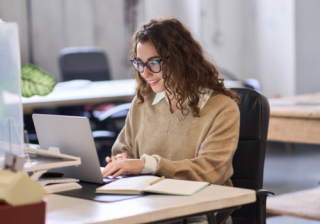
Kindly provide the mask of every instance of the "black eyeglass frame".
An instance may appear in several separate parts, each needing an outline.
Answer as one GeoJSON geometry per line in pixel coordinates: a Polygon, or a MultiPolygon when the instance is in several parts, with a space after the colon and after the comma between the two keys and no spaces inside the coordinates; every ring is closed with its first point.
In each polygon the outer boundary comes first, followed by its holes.
{"type": "MultiPolygon", "coordinates": [[[[135,57],[131,59],[130,58],[131,64],[132,62],[132,65],[137,72],[142,73],[144,72],[145,67],[147,67],[149,71],[153,73],[157,73],[161,72],[162,69],[161,64],[160,62],[164,60],[162,59],[150,59],[145,62],[145,63],[140,60],[136,60],[138,59],[135,57]],[[160,64],[159,65],[160,68],[158,72],[155,72],[146,64],[150,61],[156,61],[160,64]],[[143,67],[143,71],[142,72],[138,71],[136,67],[133,64],[135,61],[140,61],[138,62],[142,63],[143,67]]],[[[169,56],[166,58],[170,58],[169,56]]]]}

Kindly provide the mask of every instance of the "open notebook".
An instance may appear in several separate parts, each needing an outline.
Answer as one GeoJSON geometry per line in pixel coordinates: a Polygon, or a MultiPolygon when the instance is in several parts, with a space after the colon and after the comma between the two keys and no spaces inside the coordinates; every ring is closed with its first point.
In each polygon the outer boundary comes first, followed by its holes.
{"type": "Polygon", "coordinates": [[[143,194],[144,192],[153,193],[165,194],[178,195],[192,195],[209,185],[209,182],[193,181],[184,180],[168,179],[164,179],[152,185],[149,184],[161,178],[160,177],[147,175],[145,176],[141,176],[124,178],[103,186],[96,189],[96,193],[113,194],[143,194]]]}

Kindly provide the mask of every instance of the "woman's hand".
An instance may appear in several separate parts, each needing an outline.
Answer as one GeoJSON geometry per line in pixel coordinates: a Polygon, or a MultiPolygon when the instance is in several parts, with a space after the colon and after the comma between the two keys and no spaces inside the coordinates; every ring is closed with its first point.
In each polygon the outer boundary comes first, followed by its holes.
{"type": "Polygon", "coordinates": [[[124,152],[125,153],[117,154],[116,156],[112,156],[110,159],[110,157],[106,157],[106,162],[109,163],[113,162],[118,160],[127,159],[129,158],[128,154],[124,152]]]}
{"type": "Polygon", "coordinates": [[[141,174],[142,171],[144,167],[145,161],[142,159],[118,159],[108,163],[108,164],[104,169],[101,174],[105,177],[109,177],[107,176],[112,175],[113,177],[114,178],[125,173],[129,173],[135,175],[141,174]]]}

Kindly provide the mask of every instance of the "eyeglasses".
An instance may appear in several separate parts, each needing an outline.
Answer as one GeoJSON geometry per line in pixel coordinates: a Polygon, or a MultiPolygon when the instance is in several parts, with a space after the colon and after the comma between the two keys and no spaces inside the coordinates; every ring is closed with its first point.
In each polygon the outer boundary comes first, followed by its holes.
{"type": "Polygon", "coordinates": [[[143,73],[144,71],[145,65],[149,70],[150,71],[154,73],[159,73],[161,70],[161,63],[162,59],[151,59],[144,63],[136,58],[135,58],[130,59],[130,60],[135,70],[140,73],[143,73]]]}

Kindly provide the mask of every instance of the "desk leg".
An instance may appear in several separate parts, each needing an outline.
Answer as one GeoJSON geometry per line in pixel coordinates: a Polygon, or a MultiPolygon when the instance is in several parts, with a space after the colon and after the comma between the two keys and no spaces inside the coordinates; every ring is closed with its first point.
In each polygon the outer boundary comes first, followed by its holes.
{"type": "Polygon", "coordinates": [[[211,224],[217,224],[216,218],[214,214],[215,213],[211,213],[207,214],[208,223],[211,224]]]}
{"type": "Polygon", "coordinates": [[[292,143],[286,142],[285,145],[286,154],[291,154],[292,152],[292,143]]]}
{"type": "Polygon", "coordinates": [[[154,224],[165,224],[180,223],[182,222],[183,224],[187,223],[187,219],[190,217],[198,216],[203,215],[207,215],[208,223],[211,224],[220,224],[221,221],[222,223],[226,221],[225,219],[228,218],[228,213],[229,215],[235,210],[241,208],[241,206],[236,206],[234,207],[226,208],[217,210],[199,213],[185,216],[178,218],[180,217],[170,219],[153,222],[151,223],[154,224]],[[221,217],[216,217],[215,214],[216,212],[223,214],[224,219],[221,219],[221,217]]]}

